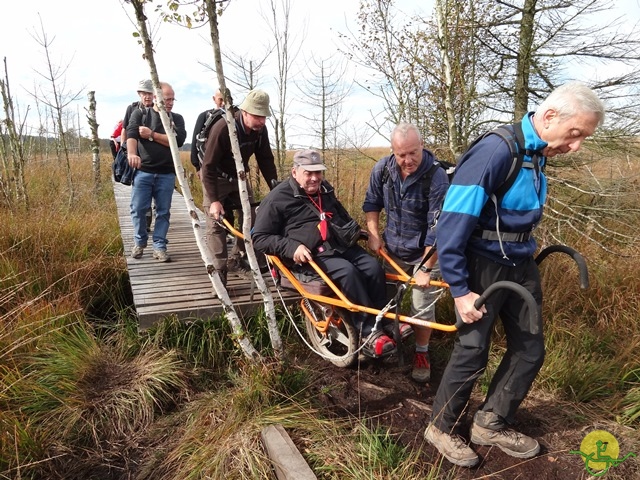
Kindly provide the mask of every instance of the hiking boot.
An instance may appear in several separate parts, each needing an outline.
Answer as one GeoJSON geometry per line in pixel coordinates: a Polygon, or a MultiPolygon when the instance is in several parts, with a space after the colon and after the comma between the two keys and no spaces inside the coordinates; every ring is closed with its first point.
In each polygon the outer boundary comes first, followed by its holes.
{"type": "Polygon", "coordinates": [[[134,245],[131,252],[131,257],[135,259],[139,259],[143,257],[144,247],[141,247],[137,245],[134,245]]]}
{"type": "Polygon", "coordinates": [[[430,371],[429,352],[419,352],[415,351],[413,366],[411,376],[413,380],[419,383],[427,383],[430,379],[430,371]]]}
{"type": "Polygon", "coordinates": [[[160,262],[170,262],[171,260],[170,256],[168,254],[165,250],[154,250],[153,253],[153,258],[158,260],[160,262]]]}
{"type": "Polygon", "coordinates": [[[373,358],[384,357],[397,353],[396,345],[394,341],[382,331],[377,331],[368,337],[363,348],[363,353],[373,358]]]}
{"type": "Polygon", "coordinates": [[[530,437],[520,433],[503,425],[497,429],[493,429],[481,426],[478,422],[490,417],[491,416],[501,418],[492,412],[482,412],[480,411],[476,413],[471,429],[471,441],[477,445],[490,446],[496,446],[509,455],[517,458],[521,458],[525,459],[534,457],[539,453],[540,447],[538,441],[530,437]]]}
{"type": "Polygon", "coordinates": [[[474,467],[479,461],[479,457],[465,442],[463,438],[458,435],[450,435],[441,431],[433,425],[429,423],[423,437],[432,445],[450,462],[456,465],[464,467],[474,467]]]}
{"type": "Polygon", "coordinates": [[[250,275],[251,271],[248,265],[240,258],[236,257],[233,257],[227,260],[227,271],[235,272],[244,275],[250,275]]]}

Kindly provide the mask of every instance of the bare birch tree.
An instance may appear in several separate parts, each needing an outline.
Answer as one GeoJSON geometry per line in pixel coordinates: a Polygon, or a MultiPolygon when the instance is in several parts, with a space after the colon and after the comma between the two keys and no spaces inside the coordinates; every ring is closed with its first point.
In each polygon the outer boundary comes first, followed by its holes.
{"type": "MultiPolygon", "coordinates": [[[[218,273],[215,269],[202,235],[204,221],[199,218],[180,159],[175,135],[169,135],[171,150],[178,179],[188,209],[191,216],[197,243],[217,295],[232,326],[234,338],[248,359],[256,361],[262,358],[249,339],[229,297],[228,293],[218,273]]],[[[243,232],[246,249],[254,280],[263,297],[269,332],[274,352],[278,357],[282,355],[282,344],[277,327],[273,299],[260,273],[254,249],[250,240],[251,212],[246,181],[246,173],[242,162],[235,123],[228,95],[226,95],[226,117],[238,174],[241,201],[244,215],[243,232]]],[[[159,86],[157,71],[153,57],[152,43],[146,27],[146,18],[144,11],[145,0],[129,0],[134,7],[140,35],[144,47],[145,57],[149,63],[154,87],[160,100],[159,107],[162,120],[167,132],[171,131],[169,118],[166,111],[159,86]]],[[[212,46],[214,50],[215,66],[221,90],[228,93],[223,75],[218,33],[216,5],[215,0],[204,0],[199,7],[203,17],[208,19],[211,31],[212,46]]],[[[184,17],[177,12],[180,2],[171,2],[169,6],[170,13],[165,18],[190,26],[191,17],[184,17]]]]}
{"type": "Polygon", "coordinates": [[[73,203],[75,196],[74,186],[71,168],[69,147],[63,121],[66,109],[81,96],[82,90],[71,92],[65,89],[65,76],[68,65],[64,67],[55,64],[51,56],[51,47],[55,37],[49,38],[41,20],[40,25],[40,32],[34,33],[33,37],[43,49],[46,61],[46,72],[37,72],[49,84],[50,90],[46,92],[43,86],[31,95],[38,98],[50,109],[57,134],[57,144],[58,156],[63,156],[68,189],[69,193],[68,200],[69,206],[73,203]]]}
{"type": "Polygon", "coordinates": [[[1,124],[0,133],[2,140],[0,144],[2,161],[2,170],[0,174],[0,189],[7,204],[11,206],[21,205],[28,209],[29,203],[25,180],[25,168],[26,158],[24,146],[24,128],[29,109],[27,111],[22,121],[18,118],[10,88],[6,56],[3,60],[4,66],[4,79],[0,81],[0,91],[2,98],[5,117],[1,124]]]}
{"type": "Polygon", "coordinates": [[[149,65],[152,80],[156,94],[156,98],[160,100],[158,104],[161,120],[167,134],[179,184],[182,189],[184,198],[192,219],[197,243],[204,260],[214,288],[222,304],[224,310],[232,326],[234,337],[247,358],[255,361],[261,357],[247,336],[227,292],[217,271],[214,269],[202,236],[202,231],[194,202],[190,194],[188,184],[185,180],[184,170],[181,163],[175,133],[171,127],[171,123],[166,111],[154,58],[152,42],[146,24],[147,18],[144,11],[146,0],[128,0],[134,8],[139,36],[144,50],[144,56],[149,65]]]}
{"type": "Polygon", "coordinates": [[[274,39],[274,49],[276,53],[277,69],[276,83],[278,91],[278,109],[274,112],[275,124],[276,160],[279,176],[283,175],[287,169],[286,160],[287,145],[286,126],[286,112],[288,104],[288,89],[289,77],[293,72],[294,62],[300,48],[295,46],[294,39],[291,34],[290,20],[291,8],[291,0],[269,0],[269,14],[264,16],[268,23],[274,39]]]}
{"type": "MultiPolygon", "coordinates": [[[[253,278],[263,298],[263,303],[267,320],[267,324],[271,342],[276,357],[282,357],[283,351],[282,343],[277,326],[274,301],[272,296],[261,274],[253,245],[251,241],[251,228],[252,218],[247,186],[247,176],[241,154],[233,111],[229,102],[228,94],[225,98],[226,106],[226,119],[231,140],[232,150],[235,162],[243,214],[243,223],[242,227],[243,239],[253,278]]],[[[204,0],[205,10],[209,23],[217,75],[220,87],[223,92],[228,92],[223,71],[217,19],[217,13],[215,7],[215,0],[204,0]]]]}
{"type": "Polygon", "coordinates": [[[87,111],[87,120],[89,124],[91,133],[91,140],[90,142],[92,154],[92,168],[94,183],[94,194],[96,194],[100,191],[101,187],[100,162],[100,140],[98,134],[98,129],[99,125],[96,119],[96,106],[95,91],[89,91],[88,93],[89,107],[87,111]]]}
{"type": "Polygon", "coordinates": [[[311,125],[312,137],[316,139],[318,145],[324,159],[334,173],[333,183],[339,197],[341,196],[340,188],[341,160],[344,155],[344,146],[346,142],[342,128],[348,122],[343,114],[342,107],[351,90],[353,82],[347,78],[347,70],[346,63],[334,56],[324,59],[312,58],[304,62],[307,67],[307,71],[301,82],[296,84],[302,95],[302,102],[309,106],[299,115],[311,125]]]}

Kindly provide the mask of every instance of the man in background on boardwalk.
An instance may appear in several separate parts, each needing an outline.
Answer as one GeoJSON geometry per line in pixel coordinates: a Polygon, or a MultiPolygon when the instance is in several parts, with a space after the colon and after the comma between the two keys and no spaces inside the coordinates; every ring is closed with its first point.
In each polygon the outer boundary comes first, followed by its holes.
{"type": "MultiPolygon", "coordinates": [[[[431,322],[435,322],[435,302],[437,298],[434,287],[429,286],[430,277],[437,269],[437,256],[433,253],[423,265],[422,259],[429,253],[435,242],[435,222],[448,187],[448,178],[432,153],[424,148],[422,138],[416,126],[402,121],[395,127],[391,135],[392,154],[378,161],[372,171],[363,207],[366,217],[369,247],[374,253],[384,247],[394,261],[415,279],[416,285],[412,288],[411,315],[431,322]],[[379,223],[382,209],[386,211],[386,225],[381,238],[379,223]]],[[[430,365],[428,351],[431,329],[413,325],[416,341],[412,377],[416,382],[425,383],[430,380],[430,365]]],[[[401,337],[406,338],[411,334],[411,325],[401,324],[401,337]]]]}
{"type": "MultiPolygon", "coordinates": [[[[156,206],[155,226],[153,232],[153,257],[161,262],[169,262],[170,258],[167,252],[167,235],[170,223],[170,211],[176,176],[173,160],[169,146],[169,140],[161,120],[157,105],[145,112],[138,109],[133,112],[127,130],[127,144],[129,164],[136,170],[132,187],[131,200],[131,213],[134,230],[134,246],[130,255],[136,259],[141,258],[148,241],[145,215],[153,199],[156,206]]],[[[182,146],[186,138],[185,122],[182,116],[172,111],[175,100],[175,92],[169,83],[161,82],[160,84],[166,109],[176,136],[178,147],[182,146]]]]}
{"type": "Polygon", "coordinates": [[[437,226],[437,242],[441,271],[455,301],[456,316],[463,322],[434,400],[431,421],[425,432],[425,439],[435,446],[443,456],[456,465],[471,467],[479,462],[478,456],[457,433],[476,380],[485,370],[489,356],[491,336],[496,319],[500,317],[506,337],[507,348],[489,386],[485,399],[474,416],[471,428],[471,442],[477,445],[496,446],[509,455],[524,459],[536,456],[540,448],[538,441],[511,428],[518,408],[526,396],[543,363],[545,353],[542,318],[542,292],[539,272],[533,255],[537,247],[532,231],[541,222],[547,186],[544,170],[546,159],[561,154],[578,151],[585,139],[593,134],[604,118],[604,106],[593,91],[579,82],[570,82],[554,90],[534,112],[527,113],[520,123],[510,127],[514,132],[522,130],[524,156],[522,165],[506,192],[500,191],[514,165],[514,157],[508,143],[498,135],[490,134],[472,146],[460,159],[437,226]],[[514,292],[503,290],[490,296],[483,307],[476,309],[474,303],[487,288],[498,281],[513,281],[529,291],[537,302],[536,320],[533,325],[524,299],[514,292]]]}
{"type": "MultiPolygon", "coordinates": [[[[121,137],[121,147],[126,150],[127,140],[127,129],[132,113],[137,110],[140,110],[144,112],[148,111],[153,106],[154,96],[153,85],[151,79],[148,79],[139,81],[137,88],[137,93],[139,97],[139,100],[128,105],[125,112],[122,122],[121,137]]],[[[148,232],[151,230],[152,218],[152,208],[150,207],[146,214],[146,228],[148,232]]]]}
{"type": "MultiPolygon", "coordinates": [[[[197,136],[202,130],[209,115],[218,109],[224,111],[224,99],[219,88],[212,97],[215,107],[212,109],[208,109],[200,113],[196,120],[195,126],[192,135],[190,160],[196,171],[198,178],[200,178],[200,171],[201,167],[199,155],[198,156],[197,136]]],[[[229,100],[233,103],[232,99],[229,100]]],[[[220,120],[224,122],[224,119],[220,120]]]]}

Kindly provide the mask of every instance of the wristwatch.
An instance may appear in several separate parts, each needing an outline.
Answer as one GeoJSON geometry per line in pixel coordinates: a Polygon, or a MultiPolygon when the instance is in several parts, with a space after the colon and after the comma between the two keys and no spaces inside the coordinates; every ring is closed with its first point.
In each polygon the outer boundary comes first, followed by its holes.
{"type": "Polygon", "coordinates": [[[424,273],[428,273],[432,272],[433,269],[427,267],[423,265],[421,266],[420,266],[419,270],[424,273]]]}
{"type": "Polygon", "coordinates": [[[149,141],[153,142],[154,140],[154,133],[153,130],[150,134],[149,139],[149,141]]]}

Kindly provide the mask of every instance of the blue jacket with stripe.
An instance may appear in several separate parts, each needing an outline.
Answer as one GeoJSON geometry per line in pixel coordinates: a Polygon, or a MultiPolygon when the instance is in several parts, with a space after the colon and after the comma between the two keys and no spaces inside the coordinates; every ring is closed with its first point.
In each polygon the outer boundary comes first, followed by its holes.
{"type": "MultiPolygon", "coordinates": [[[[453,298],[469,293],[467,282],[469,275],[466,252],[471,251],[502,264],[513,266],[532,256],[536,249],[535,239],[531,236],[525,241],[503,241],[483,239],[478,233],[484,230],[495,231],[497,226],[500,233],[531,233],[541,220],[546,197],[547,185],[544,173],[532,168],[521,168],[511,188],[495,201],[491,198],[505,181],[514,160],[508,144],[498,135],[488,135],[465,152],[458,164],[454,178],[445,199],[437,230],[437,243],[440,266],[443,278],[449,284],[453,298]]],[[[532,124],[532,112],[524,116],[522,123],[526,150],[539,152],[548,145],[537,135],[532,124]]],[[[546,158],[539,154],[538,159],[540,167],[544,166],[546,158]]],[[[531,157],[525,155],[524,162],[531,162],[531,157]]]]}
{"type": "Polygon", "coordinates": [[[436,159],[430,151],[424,149],[421,163],[416,172],[410,175],[403,181],[398,169],[395,155],[387,156],[378,161],[372,171],[363,206],[363,212],[380,212],[384,209],[387,215],[386,226],[382,234],[386,250],[409,264],[418,264],[424,255],[425,247],[435,244],[435,221],[439,213],[449,184],[447,175],[442,167],[436,168],[431,179],[428,197],[426,199],[423,190],[423,177],[434,164],[436,159]],[[387,181],[383,182],[385,166],[389,172],[387,181]]]}

